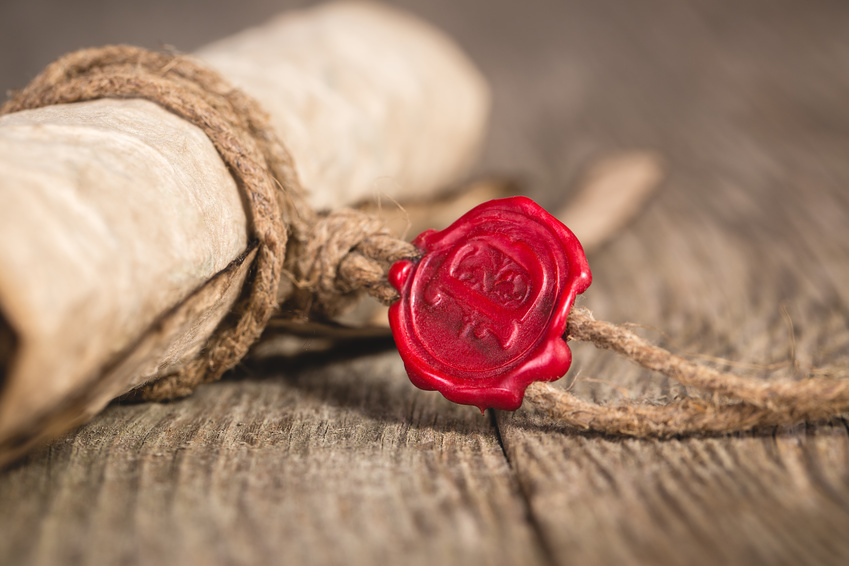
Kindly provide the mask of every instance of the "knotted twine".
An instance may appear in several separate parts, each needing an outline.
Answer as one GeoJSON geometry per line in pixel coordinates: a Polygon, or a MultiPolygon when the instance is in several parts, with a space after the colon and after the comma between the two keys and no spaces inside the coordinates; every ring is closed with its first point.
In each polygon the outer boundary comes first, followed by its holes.
{"type": "MultiPolygon", "coordinates": [[[[216,73],[186,56],[157,53],[134,47],[121,45],[77,51],[58,59],[0,109],[0,115],[44,106],[107,98],[143,98],[156,103],[198,127],[209,137],[243,194],[248,212],[251,247],[257,250],[252,271],[232,315],[219,326],[202,352],[181,370],[128,394],[131,400],[167,400],[190,394],[199,384],[214,381],[244,357],[274,312],[294,320],[336,316],[364,290],[387,305],[399,298],[385,278],[389,265],[402,258],[416,258],[420,253],[409,244],[391,236],[378,219],[348,208],[319,215],[308,205],[290,154],[269,125],[267,116],[255,101],[236,89],[216,73]]],[[[586,402],[545,382],[532,384],[525,395],[528,402],[562,424],[603,433],[642,437],[726,432],[826,418],[849,410],[849,381],[824,378],[768,383],[746,379],[695,364],[643,340],[622,326],[595,320],[586,309],[574,308],[568,318],[567,339],[589,341],[598,347],[615,351],[651,370],[658,371],[684,384],[733,401],[687,399],[659,406],[632,404],[606,406],[586,402]]]]}

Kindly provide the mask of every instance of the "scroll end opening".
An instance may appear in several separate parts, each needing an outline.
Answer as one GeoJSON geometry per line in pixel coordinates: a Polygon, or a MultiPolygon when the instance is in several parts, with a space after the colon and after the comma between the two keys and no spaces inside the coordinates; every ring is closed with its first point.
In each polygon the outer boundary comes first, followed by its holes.
{"type": "Polygon", "coordinates": [[[5,387],[7,376],[10,375],[14,356],[16,349],[18,340],[16,334],[4,315],[0,310],[0,397],[2,397],[5,387]]]}

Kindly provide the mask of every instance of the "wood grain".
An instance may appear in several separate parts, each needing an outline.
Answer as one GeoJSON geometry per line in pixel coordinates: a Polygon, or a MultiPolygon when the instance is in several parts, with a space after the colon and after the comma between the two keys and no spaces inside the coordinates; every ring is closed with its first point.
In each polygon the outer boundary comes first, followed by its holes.
{"type": "Polygon", "coordinates": [[[174,403],[112,406],[95,421],[51,445],[5,473],[0,484],[0,554],[11,564],[266,564],[279,563],[340,564],[425,564],[437,560],[460,560],[490,564],[544,563],[534,531],[526,521],[526,509],[489,419],[473,408],[459,407],[409,388],[394,351],[300,368],[296,375],[285,377],[272,359],[258,374],[205,387],[189,400],[174,403]]]}
{"type": "MultiPolygon", "coordinates": [[[[268,563],[345,564],[846,564],[849,552],[849,438],[845,419],[735,435],[658,441],[609,438],[567,430],[526,411],[487,418],[408,385],[397,355],[385,344],[368,341],[296,358],[272,357],[242,367],[227,381],[205,387],[190,399],[167,405],[112,406],[99,418],[0,474],[0,563],[19,564],[264,564],[268,563]]],[[[523,177],[529,194],[554,209],[596,161],[623,150],[652,150],[663,158],[668,180],[641,218],[589,258],[595,281],[580,303],[601,319],[645,324],[640,333],[675,352],[727,358],[738,364],[709,363],[753,378],[800,377],[813,367],[849,369],[849,60],[849,4],[835,1],[648,2],[465,2],[401,0],[450,32],[472,53],[496,88],[492,132],[479,171],[523,177]]],[[[654,404],[691,392],[588,345],[576,344],[573,369],[562,384],[583,398],[603,403],[625,396],[654,404]]]]}

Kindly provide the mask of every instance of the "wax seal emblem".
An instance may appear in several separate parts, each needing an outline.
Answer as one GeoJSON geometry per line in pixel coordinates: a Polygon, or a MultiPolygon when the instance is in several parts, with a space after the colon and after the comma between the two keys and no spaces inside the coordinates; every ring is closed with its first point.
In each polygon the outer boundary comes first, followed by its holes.
{"type": "Polygon", "coordinates": [[[412,243],[425,253],[419,261],[402,260],[391,266],[389,280],[402,296],[390,308],[389,317],[393,335],[411,381],[421,389],[438,390],[450,401],[486,408],[514,410],[521,405],[526,387],[533,381],[553,381],[567,372],[572,356],[564,338],[567,316],[577,294],[584,292],[591,282],[591,275],[582,247],[571,231],[537,204],[524,196],[490,201],[471,210],[445,230],[423,232],[412,243]]]}

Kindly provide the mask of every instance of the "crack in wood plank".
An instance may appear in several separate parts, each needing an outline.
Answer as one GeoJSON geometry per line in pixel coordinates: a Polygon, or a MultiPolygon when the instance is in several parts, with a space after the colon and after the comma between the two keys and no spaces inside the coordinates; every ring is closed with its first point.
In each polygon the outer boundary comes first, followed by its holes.
{"type": "Polygon", "coordinates": [[[532,507],[530,498],[519,479],[518,474],[502,439],[498,421],[496,416],[497,412],[493,409],[488,409],[487,412],[497,440],[505,459],[513,474],[517,489],[522,501],[526,517],[532,531],[538,542],[547,565],[553,566],[558,563],[554,550],[532,507]]]}

